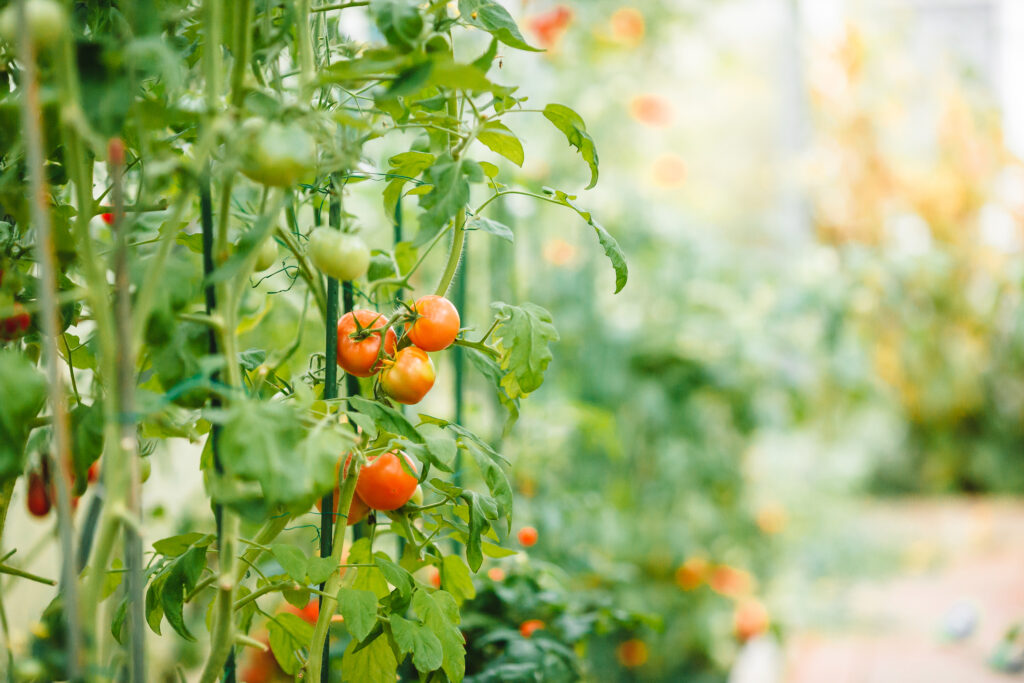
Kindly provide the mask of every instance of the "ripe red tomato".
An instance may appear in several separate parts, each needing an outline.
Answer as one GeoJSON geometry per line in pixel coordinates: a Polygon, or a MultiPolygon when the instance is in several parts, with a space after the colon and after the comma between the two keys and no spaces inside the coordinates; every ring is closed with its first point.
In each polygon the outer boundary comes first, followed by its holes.
{"type": "Polygon", "coordinates": [[[525,621],[520,625],[519,630],[521,634],[524,638],[530,638],[538,630],[543,630],[546,626],[542,620],[536,619],[531,619],[526,621],[525,621]]]}
{"type": "MultiPolygon", "coordinates": [[[[358,495],[371,508],[384,511],[396,510],[406,504],[412,496],[418,484],[417,478],[405,470],[395,453],[385,453],[370,460],[361,470],[356,485],[358,495]]],[[[412,472],[416,471],[412,459],[402,454],[412,472]]]]}
{"type": "Polygon", "coordinates": [[[110,225],[114,224],[114,214],[112,213],[106,212],[101,214],[101,218],[105,224],[110,225]]]}
{"type": "Polygon", "coordinates": [[[455,306],[446,298],[435,295],[427,295],[417,300],[414,304],[413,309],[419,316],[410,326],[407,334],[411,342],[416,346],[428,352],[440,351],[450,346],[454,342],[460,327],[460,316],[455,306]]]}
{"type": "Polygon", "coordinates": [[[28,482],[27,506],[30,513],[37,517],[45,517],[50,511],[52,504],[46,480],[40,472],[30,472],[28,482]]]}
{"type": "Polygon", "coordinates": [[[6,318],[0,319],[0,340],[5,341],[11,341],[19,338],[25,334],[29,327],[30,323],[30,316],[20,302],[14,302],[13,307],[14,313],[10,316],[6,318]]]}
{"type": "Polygon", "coordinates": [[[338,365],[347,372],[358,377],[369,377],[379,370],[382,364],[378,360],[382,335],[384,339],[384,353],[389,356],[394,354],[397,343],[397,336],[393,329],[388,329],[387,334],[383,336],[380,332],[372,333],[362,338],[355,338],[351,335],[359,336],[357,326],[363,330],[380,328],[387,324],[387,318],[381,314],[367,309],[360,309],[343,315],[338,324],[338,334],[337,357],[338,365]]]}
{"type": "Polygon", "coordinates": [[[386,393],[396,401],[408,405],[419,403],[432,387],[436,377],[433,364],[427,353],[419,347],[412,346],[399,350],[393,362],[386,363],[381,375],[381,385],[386,393]]]}
{"type": "Polygon", "coordinates": [[[536,544],[538,537],[538,532],[533,526],[527,526],[520,529],[518,533],[518,539],[521,545],[525,547],[531,547],[536,544]]]}
{"type": "Polygon", "coordinates": [[[702,585],[708,573],[710,568],[707,560],[699,556],[693,556],[685,560],[683,564],[678,567],[675,573],[675,580],[678,586],[684,590],[689,591],[694,590],[702,585]]]}
{"type": "Polygon", "coordinates": [[[488,570],[487,575],[492,581],[497,582],[501,582],[505,580],[506,574],[504,570],[499,567],[494,567],[488,570]]]}

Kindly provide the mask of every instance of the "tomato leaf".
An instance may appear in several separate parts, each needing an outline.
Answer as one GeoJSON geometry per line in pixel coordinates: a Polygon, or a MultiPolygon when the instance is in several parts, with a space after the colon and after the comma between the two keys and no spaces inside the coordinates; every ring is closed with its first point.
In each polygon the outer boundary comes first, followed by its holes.
{"type": "Polygon", "coordinates": [[[307,570],[307,579],[310,584],[320,584],[325,582],[334,572],[338,570],[337,564],[329,557],[314,557],[309,558],[307,570]]]}
{"type": "Polygon", "coordinates": [[[339,609],[350,634],[356,641],[362,641],[367,637],[377,620],[377,609],[378,603],[376,594],[372,591],[360,590],[353,588],[342,588],[338,594],[339,609]]]}
{"type": "Polygon", "coordinates": [[[441,576],[441,582],[443,587],[452,594],[458,604],[475,597],[476,593],[468,567],[459,555],[447,555],[442,559],[441,576]]]}
{"type": "Polygon", "coordinates": [[[510,243],[514,243],[514,236],[511,228],[497,221],[479,216],[473,216],[467,221],[466,230],[479,230],[496,236],[510,243]]]}
{"type": "Polygon", "coordinates": [[[545,106],[543,114],[549,121],[565,135],[570,145],[576,148],[591,170],[591,180],[585,189],[590,189],[596,185],[598,178],[598,156],[593,138],[587,133],[584,121],[575,111],[564,105],[551,103],[545,106]]]}
{"type": "Polygon", "coordinates": [[[288,575],[295,581],[300,584],[306,584],[306,578],[308,561],[306,555],[300,550],[294,546],[282,543],[271,546],[271,553],[288,575]]]}
{"type": "Polygon", "coordinates": [[[464,352],[472,364],[485,378],[489,379],[495,388],[499,401],[509,413],[503,432],[507,434],[512,425],[518,419],[520,402],[518,398],[511,398],[501,384],[501,380],[504,373],[496,361],[492,358],[479,350],[471,348],[463,348],[464,352]]]}
{"type": "Polygon", "coordinates": [[[525,158],[522,144],[517,136],[509,128],[499,121],[487,121],[478,135],[477,140],[494,152],[506,158],[521,167],[525,158]]]}
{"type": "Polygon", "coordinates": [[[465,677],[465,654],[464,639],[458,627],[460,620],[458,607],[454,598],[448,593],[442,590],[430,592],[419,588],[413,595],[412,608],[425,625],[436,635],[442,645],[443,659],[442,668],[451,681],[458,683],[465,677]]]}
{"type": "Polygon", "coordinates": [[[486,31],[503,43],[521,50],[539,52],[544,50],[529,45],[525,40],[512,17],[504,7],[493,0],[460,0],[458,4],[461,18],[469,24],[486,31]]]}
{"type": "Polygon", "coordinates": [[[204,547],[209,546],[216,538],[211,534],[204,534],[200,532],[190,532],[188,533],[174,536],[159,540],[153,543],[153,548],[159,553],[168,557],[176,557],[182,554],[193,546],[204,547]]]}
{"type": "Polygon", "coordinates": [[[500,319],[494,335],[500,355],[499,366],[503,372],[500,385],[511,399],[518,399],[539,388],[543,381],[543,375],[553,356],[548,345],[559,340],[559,336],[554,326],[549,312],[539,306],[528,302],[518,306],[497,302],[491,305],[500,319]]]}
{"type": "Polygon", "coordinates": [[[484,176],[479,164],[474,161],[466,159],[453,159],[449,153],[445,153],[437,159],[427,172],[427,179],[433,186],[430,192],[420,197],[420,206],[425,210],[420,219],[421,228],[416,238],[416,245],[426,244],[470,199],[470,181],[481,182],[484,176]]]}
{"type": "Polygon", "coordinates": [[[297,615],[289,613],[282,613],[274,616],[267,624],[270,647],[275,658],[283,671],[290,675],[295,675],[302,666],[302,658],[298,655],[308,644],[312,639],[314,627],[297,615]]]}
{"type": "Polygon", "coordinates": [[[360,414],[372,418],[378,429],[407,439],[415,443],[423,443],[423,438],[406,418],[399,412],[378,402],[357,396],[351,396],[349,402],[360,414]]]}
{"type": "Polygon", "coordinates": [[[342,681],[349,683],[395,683],[398,661],[386,638],[377,637],[367,644],[362,646],[355,638],[350,641],[343,655],[341,666],[342,681]]]}
{"type": "Polygon", "coordinates": [[[575,211],[594,229],[604,252],[611,262],[616,275],[616,286],[615,293],[619,292],[625,285],[628,279],[628,267],[625,260],[625,256],[617,242],[606,229],[594,220],[590,212],[580,208],[574,203],[575,195],[569,195],[562,191],[545,187],[544,192],[551,197],[554,201],[575,211]]]}
{"type": "Polygon", "coordinates": [[[440,668],[444,659],[444,654],[440,640],[429,628],[417,622],[406,619],[396,614],[392,614],[390,618],[390,628],[401,653],[412,653],[412,661],[417,670],[424,673],[440,668]]]}
{"type": "Polygon", "coordinates": [[[386,580],[399,591],[401,595],[408,597],[413,589],[414,583],[412,576],[409,572],[395,563],[384,553],[376,553],[374,557],[374,562],[380,569],[386,580]]]}
{"type": "Polygon", "coordinates": [[[12,351],[0,352],[0,393],[4,397],[0,402],[0,483],[21,475],[25,461],[25,446],[31,430],[30,421],[38,415],[44,405],[46,393],[46,383],[44,377],[26,358],[12,351]]]}
{"type": "MultiPolygon", "coordinates": [[[[347,570],[349,571],[356,570],[356,575],[351,587],[358,590],[366,590],[375,594],[378,598],[382,598],[390,592],[388,585],[381,571],[375,566],[361,566],[347,570]]],[[[374,560],[371,556],[371,552],[369,539],[364,537],[354,542],[349,552],[348,563],[361,565],[374,564],[374,560]]]]}
{"type": "Polygon", "coordinates": [[[195,588],[206,565],[207,548],[214,539],[208,535],[203,535],[185,551],[166,563],[154,575],[146,594],[146,619],[153,631],[160,635],[160,621],[165,616],[174,630],[184,638],[191,641],[195,640],[185,624],[183,614],[184,597],[195,588]]]}

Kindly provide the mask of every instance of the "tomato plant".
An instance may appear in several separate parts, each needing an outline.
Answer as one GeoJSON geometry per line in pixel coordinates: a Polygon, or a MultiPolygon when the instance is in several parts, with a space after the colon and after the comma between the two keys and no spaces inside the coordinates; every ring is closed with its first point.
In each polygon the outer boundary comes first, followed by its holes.
{"type": "MultiPolygon", "coordinates": [[[[415,3],[385,0],[315,6],[309,0],[258,2],[76,3],[73,14],[51,0],[28,0],[29,13],[4,9],[0,65],[17,87],[0,86],[0,254],[5,274],[0,319],[15,321],[0,356],[0,504],[8,504],[26,469],[44,455],[55,463],[49,496],[57,513],[61,587],[14,666],[40,680],[154,680],[176,675],[147,658],[147,629],[195,655],[198,681],[233,680],[246,648],[268,647],[281,673],[306,680],[394,680],[399,669],[418,677],[462,681],[466,665],[459,609],[475,592],[472,576],[511,533],[513,497],[504,459],[486,439],[455,419],[403,412],[401,403],[418,403],[435,382],[431,349],[470,361],[514,422],[521,401],[541,386],[558,336],[549,312],[529,302],[493,303],[490,317],[466,326],[446,296],[459,277],[470,233],[509,239],[513,231],[493,217],[508,195],[521,195],[563,208],[581,218],[613,265],[616,292],[627,282],[625,257],[612,235],[568,191],[517,186],[507,164],[523,165],[523,145],[508,124],[525,115],[547,122],[578,152],[589,189],[599,179],[597,148],[581,117],[565,104],[524,107],[525,97],[499,73],[503,61],[536,51],[496,0],[415,3]],[[151,465],[181,449],[196,453],[209,506],[167,538],[150,540],[145,481],[151,465]],[[84,515],[71,513],[101,455],[103,465],[84,515]],[[377,29],[357,41],[348,34],[360,24],[377,29]],[[440,588],[421,579],[431,567],[439,572],[440,588]],[[353,198],[373,196],[375,209],[353,198]],[[316,529],[314,541],[295,531],[316,529]]],[[[253,677],[279,674],[257,660],[253,677]]]]}

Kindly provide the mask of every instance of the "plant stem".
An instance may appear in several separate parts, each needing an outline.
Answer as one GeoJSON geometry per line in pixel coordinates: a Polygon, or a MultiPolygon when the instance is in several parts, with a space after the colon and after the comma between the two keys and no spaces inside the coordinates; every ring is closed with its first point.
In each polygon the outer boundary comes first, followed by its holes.
{"type": "MultiPolygon", "coordinates": [[[[305,680],[314,682],[322,680],[322,662],[330,624],[337,608],[337,593],[341,586],[342,575],[335,570],[326,581],[323,591],[330,596],[322,599],[306,666],[308,674],[305,680]]],[[[358,475],[358,465],[354,456],[353,461],[340,488],[338,507],[338,511],[346,511],[350,508],[355,492],[355,486],[358,475]]],[[[343,554],[347,525],[340,523],[335,527],[332,552],[330,556],[333,564],[340,567],[343,554]]]]}
{"type": "Polygon", "coordinates": [[[18,1],[18,54],[22,70],[21,95],[20,99],[29,181],[31,218],[37,233],[36,243],[40,274],[39,294],[42,322],[42,343],[47,369],[49,399],[53,420],[53,442],[56,458],[55,478],[57,491],[58,529],[61,551],[65,625],[68,639],[67,674],[74,681],[79,675],[81,643],[81,633],[76,575],[74,568],[74,547],[70,500],[70,449],[66,399],[59,371],[59,356],[56,339],[59,332],[59,313],[56,302],[56,264],[43,165],[45,160],[41,113],[34,48],[25,0],[18,1]]]}
{"type": "Polygon", "coordinates": [[[298,58],[300,69],[300,87],[303,92],[308,88],[314,77],[314,58],[312,48],[309,25],[311,6],[311,0],[296,0],[295,4],[297,16],[296,21],[296,27],[298,58]]]}
{"type": "Polygon", "coordinates": [[[52,586],[57,585],[56,581],[22,570],[12,567],[6,565],[0,564],[0,574],[5,574],[27,579],[39,583],[52,586]]]}
{"type": "Polygon", "coordinates": [[[465,236],[465,230],[466,212],[465,208],[460,208],[456,215],[451,247],[447,263],[438,286],[435,290],[435,294],[439,296],[445,296],[450,286],[461,260],[465,236]]]}
{"type": "Polygon", "coordinates": [[[367,0],[356,1],[315,7],[310,10],[312,12],[323,12],[335,10],[340,10],[355,7],[367,6],[371,3],[367,0]]]}

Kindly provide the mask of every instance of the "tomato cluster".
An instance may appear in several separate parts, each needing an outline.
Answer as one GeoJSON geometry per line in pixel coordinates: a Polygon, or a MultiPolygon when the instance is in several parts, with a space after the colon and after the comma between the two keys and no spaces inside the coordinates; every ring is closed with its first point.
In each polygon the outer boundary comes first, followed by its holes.
{"type": "Polygon", "coordinates": [[[345,314],[338,322],[337,362],[342,369],[353,375],[366,378],[380,373],[380,387],[387,396],[400,403],[412,405],[420,402],[433,386],[436,376],[434,365],[428,353],[444,350],[454,344],[460,328],[460,317],[457,309],[448,299],[435,295],[428,295],[420,298],[390,320],[382,314],[366,309],[360,309],[345,314]],[[395,329],[403,329],[405,334],[400,341],[395,329]]]}

